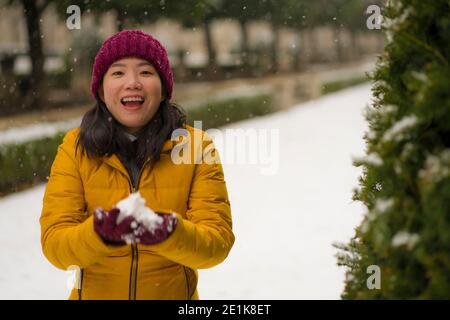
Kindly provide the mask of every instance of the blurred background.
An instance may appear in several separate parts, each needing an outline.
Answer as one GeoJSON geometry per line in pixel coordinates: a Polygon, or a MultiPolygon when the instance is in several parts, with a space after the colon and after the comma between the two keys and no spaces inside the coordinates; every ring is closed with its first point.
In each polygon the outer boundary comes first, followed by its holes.
{"type": "MultiPolygon", "coordinates": [[[[104,1],[0,0],[0,61],[2,76],[2,87],[0,93],[0,115],[56,108],[65,108],[90,102],[89,88],[91,67],[95,54],[105,38],[124,28],[139,28],[156,36],[168,49],[177,84],[206,82],[214,88],[224,86],[226,80],[244,78],[253,83],[262,78],[289,77],[314,70],[335,68],[341,66],[365,61],[381,50],[384,41],[379,30],[369,30],[365,23],[368,18],[366,9],[378,1],[358,0],[250,0],[240,1],[236,0],[140,1],[104,1]],[[72,4],[80,9],[79,29],[69,29],[69,24],[75,20],[73,13],[79,13],[69,9],[72,4]],[[12,103],[20,107],[10,109],[12,103]]],[[[319,89],[307,88],[296,94],[307,99],[319,89]]],[[[187,101],[183,90],[176,90],[176,100],[182,104],[187,101]]]]}
{"type": "MultiPolygon", "coordinates": [[[[244,169],[225,168],[235,215],[237,230],[248,231],[249,224],[242,219],[254,206],[239,206],[243,198],[259,201],[258,210],[278,207],[265,205],[260,193],[272,191],[271,196],[276,198],[276,192],[290,190],[291,202],[281,199],[286,210],[295,214],[302,204],[296,202],[296,189],[315,195],[306,202],[310,210],[318,210],[318,220],[329,223],[306,231],[311,235],[328,234],[330,241],[322,239],[326,254],[317,247],[311,249],[327,267],[319,268],[311,263],[304,267],[323,272],[325,283],[311,290],[314,283],[304,284],[304,291],[288,290],[290,279],[276,283],[273,290],[259,288],[252,283],[240,288],[237,280],[229,290],[223,287],[217,274],[205,275],[213,285],[203,290],[208,298],[287,298],[310,297],[337,298],[342,287],[343,273],[337,271],[330,244],[332,237],[347,238],[360,218],[360,208],[349,210],[355,213],[350,220],[330,219],[319,214],[329,209],[313,205],[321,202],[316,191],[331,192],[323,189],[325,184],[332,186],[331,178],[335,179],[335,199],[342,204],[340,210],[332,200],[328,205],[338,211],[345,211],[351,199],[351,187],[356,185],[359,172],[352,167],[350,153],[362,153],[365,124],[361,109],[371,100],[367,83],[352,95],[332,96],[336,92],[368,81],[366,73],[371,71],[384,46],[384,36],[378,28],[369,28],[367,23],[371,16],[366,9],[373,4],[381,7],[382,0],[186,0],[182,1],[154,0],[103,1],[0,0],[0,210],[18,211],[15,220],[0,214],[0,222],[21,228],[31,216],[24,207],[33,208],[32,247],[21,246],[25,240],[12,231],[0,238],[0,246],[10,253],[0,260],[0,268],[10,271],[0,276],[1,298],[65,298],[64,286],[49,285],[47,279],[65,279],[66,275],[57,275],[40,252],[38,219],[41,208],[41,198],[56,150],[67,130],[78,125],[83,114],[95,104],[90,92],[91,69],[96,52],[107,37],[122,29],[139,28],[155,36],[167,48],[174,73],[175,83],[173,100],[187,111],[189,124],[196,120],[203,120],[203,129],[231,127],[268,128],[264,123],[244,122],[271,116],[266,122],[277,129],[292,128],[281,134],[282,141],[291,141],[290,145],[282,145],[281,150],[303,149],[307,158],[297,158],[281,151],[280,174],[274,178],[256,180],[244,169]],[[304,178],[318,162],[327,182],[318,176],[303,179],[305,185],[285,184],[297,174],[293,170],[299,163],[304,178]],[[49,290],[44,290],[36,277],[36,271],[45,279],[49,290]],[[284,123],[282,119],[302,119],[304,131],[298,131],[301,122],[284,123]],[[249,185],[235,183],[239,178],[247,175],[249,185]],[[341,233],[337,235],[328,231],[341,223],[341,233]],[[299,115],[298,110],[314,110],[318,113],[299,115]],[[30,262],[36,269],[16,269],[30,262]],[[334,104],[346,106],[343,110],[335,109],[334,104]],[[22,281],[24,287],[16,286],[17,281],[22,281]],[[334,164],[329,164],[327,160],[334,157],[334,164]],[[330,132],[343,135],[330,137],[330,132]],[[316,126],[322,125],[320,136],[316,126]],[[23,255],[18,252],[27,247],[23,255]],[[255,191],[255,185],[263,186],[255,191]]],[[[272,271],[274,281],[284,267],[270,264],[259,274],[250,264],[255,260],[248,255],[247,247],[238,239],[236,253],[241,262],[234,264],[233,260],[223,267],[243,274],[241,285],[251,274],[267,279],[266,270],[272,271]]],[[[288,248],[297,241],[304,243],[311,240],[293,238],[286,239],[288,248]]],[[[302,270],[301,261],[293,257],[292,269],[302,270]]],[[[260,239],[258,233],[248,240],[260,239]]],[[[269,218],[266,223],[277,223],[269,218]]],[[[306,282],[312,279],[303,275],[306,282]]]]}
{"type": "MultiPolygon", "coordinates": [[[[137,1],[104,1],[0,0],[0,130],[34,123],[72,119],[82,115],[94,102],[89,92],[91,69],[96,52],[106,38],[123,28],[140,28],[158,38],[168,50],[175,77],[174,101],[187,110],[190,119],[203,119],[205,129],[291,107],[297,103],[315,98],[341,88],[367,81],[365,72],[372,69],[376,55],[384,46],[382,33],[377,29],[369,29],[366,22],[371,18],[366,9],[378,2],[369,0],[239,0],[137,1]]],[[[34,169],[26,173],[28,182],[45,179],[51,155],[37,161],[34,169]]],[[[0,194],[17,189],[17,176],[14,183],[7,183],[7,179],[0,183],[0,194]]]]}

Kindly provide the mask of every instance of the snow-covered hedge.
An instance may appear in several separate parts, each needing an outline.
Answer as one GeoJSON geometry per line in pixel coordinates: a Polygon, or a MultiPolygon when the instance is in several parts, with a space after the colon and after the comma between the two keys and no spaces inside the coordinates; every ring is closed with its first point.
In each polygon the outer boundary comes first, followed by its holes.
{"type": "Polygon", "coordinates": [[[216,128],[231,123],[271,113],[275,111],[273,104],[273,97],[269,94],[260,94],[255,96],[245,96],[227,99],[228,100],[220,99],[209,102],[195,108],[188,109],[187,114],[189,124],[192,126],[194,121],[202,120],[202,129],[206,130],[210,128],[216,128]]]}
{"type": "Polygon", "coordinates": [[[64,132],[60,132],[51,137],[45,137],[19,143],[6,144],[0,145],[0,195],[23,189],[29,186],[45,180],[50,171],[50,167],[55,156],[58,145],[62,142],[64,132]]]}
{"type": "Polygon", "coordinates": [[[347,79],[325,82],[322,86],[321,90],[322,94],[328,94],[334,92],[354,86],[360,84],[364,83],[369,81],[368,77],[367,77],[363,75],[363,76],[352,77],[347,79]]]}
{"type": "Polygon", "coordinates": [[[354,161],[355,165],[362,167],[363,171],[353,198],[364,205],[366,213],[353,238],[339,249],[338,263],[346,267],[346,280],[342,297],[346,299],[381,299],[404,300],[427,299],[450,300],[450,90],[450,2],[446,0],[423,1],[417,0],[398,0],[389,2],[383,13],[383,27],[387,39],[386,46],[371,77],[374,82],[373,91],[373,103],[366,109],[366,116],[370,130],[365,134],[366,146],[366,157],[354,161]]]}

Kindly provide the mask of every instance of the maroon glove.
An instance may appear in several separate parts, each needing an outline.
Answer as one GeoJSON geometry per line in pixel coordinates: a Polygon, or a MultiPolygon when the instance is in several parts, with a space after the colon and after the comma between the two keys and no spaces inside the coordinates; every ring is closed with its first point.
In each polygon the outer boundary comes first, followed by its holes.
{"type": "Polygon", "coordinates": [[[146,245],[151,245],[156,244],[162,242],[168,238],[172,234],[176,227],[178,222],[177,216],[174,214],[165,214],[155,213],[164,219],[162,221],[154,230],[148,230],[144,225],[140,224],[134,232],[136,242],[146,245]]]}
{"type": "Polygon", "coordinates": [[[95,230],[103,240],[105,243],[115,245],[122,245],[128,242],[134,242],[134,238],[133,234],[135,230],[132,228],[137,226],[133,217],[131,216],[125,217],[118,225],[116,222],[120,211],[117,207],[112,209],[108,212],[106,212],[101,208],[96,208],[94,211],[94,228],[95,230]]]}

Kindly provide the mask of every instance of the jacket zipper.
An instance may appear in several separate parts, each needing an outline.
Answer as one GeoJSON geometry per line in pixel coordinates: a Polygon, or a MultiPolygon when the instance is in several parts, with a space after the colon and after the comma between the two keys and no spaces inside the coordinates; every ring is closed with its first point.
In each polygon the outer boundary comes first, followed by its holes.
{"type": "Polygon", "coordinates": [[[129,294],[129,300],[136,300],[136,289],[138,262],[138,253],[137,246],[136,244],[132,244],[132,260],[130,273],[129,294]]]}
{"type": "MultiPolygon", "coordinates": [[[[138,260],[139,256],[138,251],[137,244],[132,244],[132,258],[130,274],[129,291],[129,300],[136,300],[137,274],[138,276],[138,260]]],[[[139,172],[136,184],[136,188],[133,184],[129,175],[127,176],[129,177],[130,191],[134,193],[138,190],[141,175],[149,159],[147,159],[144,163],[142,167],[139,172]]]]}

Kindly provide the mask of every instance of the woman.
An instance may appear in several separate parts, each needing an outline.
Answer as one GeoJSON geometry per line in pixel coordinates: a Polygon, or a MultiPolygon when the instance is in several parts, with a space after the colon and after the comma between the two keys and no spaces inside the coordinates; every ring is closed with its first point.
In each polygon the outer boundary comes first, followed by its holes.
{"type": "Polygon", "coordinates": [[[212,141],[204,132],[186,125],[184,113],[170,102],[173,84],[172,73],[166,50],[155,38],[139,30],[124,30],[106,40],[97,54],[93,67],[91,90],[97,102],[95,107],[85,114],[80,127],[68,132],[59,148],[53,164],[44,197],[41,219],[41,241],[44,254],[51,263],[64,270],[75,266],[81,269],[81,278],[78,286],[71,291],[70,299],[198,299],[197,284],[197,269],[214,267],[226,258],[234,242],[230,207],[222,167],[219,161],[200,161],[203,155],[218,157],[212,141]],[[118,222],[119,210],[116,204],[138,190],[148,207],[158,214],[161,219],[156,232],[147,230],[130,215],[118,222]],[[183,146],[192,156],[192,161],[174,161],[180,141],[171,139],[173,132],[184,131],[183,146]],[[204,139],[193,139],[200,134],[204,139]],[[126,238],[130,233],[135,236],[126,238]]]}

